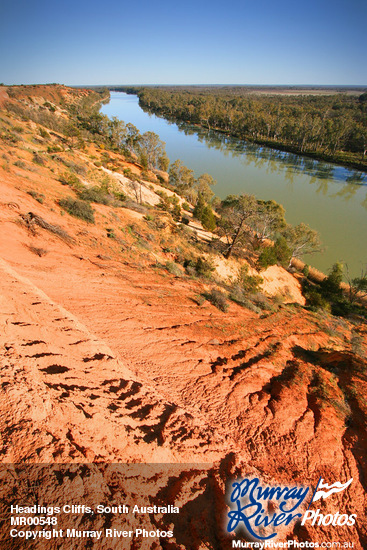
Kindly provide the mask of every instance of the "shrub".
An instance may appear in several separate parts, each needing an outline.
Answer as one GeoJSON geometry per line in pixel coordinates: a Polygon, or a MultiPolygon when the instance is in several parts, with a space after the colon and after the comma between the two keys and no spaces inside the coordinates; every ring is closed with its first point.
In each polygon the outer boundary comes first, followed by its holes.
{"type": "Polygon", "coordinates": [[[201,256],[195,259],[184,259],[184,266],[186,270],[189,275],[210,278],[212,273],[215,269],[214,265],[209,261],[204,258],[201,256]]]}
{"type": "Polygon", "coordinates": [[[291,252],[284,237],[279,237],[275,242],[273,246],[269,246],[263,249],[259,256],[258,261],[258,265],[262,268],[266,269],[268,267],[272,265],[280,265],[284,267],[288,266],[291,255],[291,252]]]}
{"type": "Polygon", "coordinates": [[[46,129],[45,129],[42,127],[39,128],[39,133],[41,137],[45,139],[50,138],[50,136],[46,129]]]}
{"type": "Polygon", "coordinates": [[[25,170],[26,169],[27,169],[26,163],[21,160],[16,160],[18,161],[14,162],[14,166],[16,166],[20,168],[25,170]]]}
{"type": "Polygon", "coordinates": [[[259,308],[262,310],[269,311],[273,311],[275,310],[271,302],[265,295],[260,292],[257,292],[257,293],[249,295],[249,299],[259,308]]]}
{"type": "Polygon", "coordinates": [[[213,288],[210,292],[206,293],[203,294],[204,297],[220,310],[224,312],[226,312],[228,308],[227,298],[225,294],[219,290],[213,288]]]}
{"type": "Polygon", "coordinates": [[[251,302],[247,297],[246,294],[241,286],[237,284],[232,287],[229,297],[230,299],[243,307],[244,307],[258,314],[260,314],[262,310],[251,302]]]}
{"type": "Polygon", "coordinates": [[[84,187],[79,178],[74,174],[70,172],[63,172],[63,173],[59,175],[59,180],[63,185],[67,185],[76,190],[80,189],[84,187]]]}
{"type": "Polygon", "coordinates": [[[32,161],[36,164],[43,166],[45,165],[45,161],[41,155],[39,153],[35,152],[34,151],[32,161]]]}
{"type": "Polygon", "coordinates": [[[181,218],[181,207],[179,203],[175,203],[177,204],[174,204],[171,212],[172,216],[175,221],[179,221],[181,218]]]}
{"type": "Polygon", "coordinates": [[[40,257],[41,257],[45,256],[48,252],[48,250],[41,248],[32,246],[28,246],[28,248],[31,252],[40,257]]]}
{"type": "Polygon", "coordinates": [[[213,231],[216,227],[216,218],[210,205],[206,205],[203,210],[203,212],[201,218],[201,222],[204,228],[208,230],[209,231],[213,231]]]}
{"type": "Polygon", "coordinates": [[[240,269],[237,280],[237,284],[247,293],[254,293],[259,291],[260,284],[263,282],[263,277],[256,275],[249,275],[248,272],[249,266],[246,264],[240,269]]]}
{"type": "Polygon", "coordinates": [[[45,194],[40,194],[32,190],[30,190],[26,192],[28,194],[34,198],[37,201],[41,204],[43,204],[45,196],[43,195],[45,194]]]}
{"type": "Polygon", "coordinates": [[[104,190],[100,187],[96,186],[92,186],[94,187],[85,188],[78,192],[79,199],[89,202],[94,202],[94,203],[107,205],[111,203],[111,196],[104,190]]]}
{"type": "Polygon", "coordinates": [[[175,262],[167,261],[165,265],[165,269],[166,268],[168,272],[177,277],[181,277],[183,273],[182,272],[180,268],[175,262]]]}
{"type": "Polygon", "coordinates": [[[90,204],[84,201],[72,199],[71,197],[59,200],[59,205],[71,215],[75,217],[79,218],[90,223],[94,223],[95,221],[94,216],[94,212],[90,204]]]}

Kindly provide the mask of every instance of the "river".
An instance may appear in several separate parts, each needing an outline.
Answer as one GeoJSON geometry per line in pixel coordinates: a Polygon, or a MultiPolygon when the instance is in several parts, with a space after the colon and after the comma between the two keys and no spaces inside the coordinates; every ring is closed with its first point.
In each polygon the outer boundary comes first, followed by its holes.
{"type": "Polygon", "coordinates": [[[348,264],[351,275],[358,276],[367,261],[367,174],[297,155],[252,144],[185,124],[175,124],[145,112],[139,106],[137,96],[112,91],[110,102],[102,107],[102,112],[110,117],[115,116],[127,123],[132,123],[142,132],[151,131],[157,133],[166,144],[166,150],[171,162],[179,158],[198,175],[207,172],[216,179],[217,185],[212,189],[221,199],[229,194],[252,193],[259,199],[267,200],[273,199],[285,207],[287,222],[294,224],[304,222],[320,233],[325,252],[304,258],[309,263],[325,273],[337,260],[348,264]]]}

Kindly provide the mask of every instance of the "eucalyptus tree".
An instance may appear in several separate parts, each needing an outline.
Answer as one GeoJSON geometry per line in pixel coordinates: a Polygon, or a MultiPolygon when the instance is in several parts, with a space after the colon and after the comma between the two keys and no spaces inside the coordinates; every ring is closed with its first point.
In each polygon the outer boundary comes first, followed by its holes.
{"type": "Polygon", "coordinates": [[[221,217],[219,224],[219,233],[226,237],[228,247],[223,255],[228,259],[231,255],[234,249],[244,245],[245,242],[251,234],[251,222],[258,211],[258,204],[254,196],[242,194],[243,195],[229,195],[222,202],[218,210],[221,217]]]}

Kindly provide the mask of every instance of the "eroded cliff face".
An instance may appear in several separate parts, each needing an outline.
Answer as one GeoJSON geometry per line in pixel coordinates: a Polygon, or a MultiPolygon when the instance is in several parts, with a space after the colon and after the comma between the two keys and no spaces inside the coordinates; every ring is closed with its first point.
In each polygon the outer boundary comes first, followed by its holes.
{"type": "MultiPolygon", "coordinates": [[[[44,204],[37,204],[28,193],[30,181],[15,171],[1,171],[0,246],[1,307],[0,311],[2,464],[74,463],[73,474],[44,469],[41,473],[17,471],[3,491],[3,517],[8,518],[6,505],[18,490],[17,503],[32,500],[31,483],[37,479],[37,497],[50,486],[52,498],[61,499],[68,495],[91,502],[147,501],[181,506],[182,514],[155,513],[136,524],[157,530],[171,526],[174,536],[168,540],[163,537],[123,541],[124,548],[230,549],[233,543],[225,528],[228,509],[225,493],[232,479],[259,477],[264,484],[310,486],[310,496],[320,477],[329,483],[354,479],[349,489],[312,505],[324,514],[358,514],[355,526],[320,526],[293,522],[289,527],[280,527],[278,540],[321,541],[353,541],[356,548],[367,548],[365,506],[366,442],[366,325],[338,319],[326,313],[308,313],[300,304],[284,304],[261,315],[232,303],[225,314],[206,301],[200,306],[194,298],[206,288],[206,282],[172,275],[156,268],[156,250],[142,254],[138,244],[111,242],[106,236],[105,223],[112,223],[111,207],[97,205],[98,220],[95,227],[61,214],[52,199],[66,191],[42,171],[30,182],[50,191],[44,204]],[[63,228],[72,241],[24,221],[29,211],[63,228]],[[150,463],[143,469],[119,472],[112,464],[150,463]]],[[[103,513],[93,523],[93,528],[122,528],[125,521],[103,513]]],[[[125,227],[147,223],[135,213],[124,209],[116,223],[125,227]]],[[[92,548],[122,548],[120,539],[94,541],[92,548]]],[[[32,542],[34,548],[57,548],[58,540],[32,542]]],[[[82,517],[74,528],[91,527],[92,523],[82,517]]],[[[64,540],[62,548],[75,548],[73,541],[64,540]]],[[[22,548],[23,541],[12,540],[13,548],[22,548]]],[[[269,509],[278,510],[279,503],[272,502],[269,509]]],[[[307,509],[309,497],[300,509],[307,509]]]]}

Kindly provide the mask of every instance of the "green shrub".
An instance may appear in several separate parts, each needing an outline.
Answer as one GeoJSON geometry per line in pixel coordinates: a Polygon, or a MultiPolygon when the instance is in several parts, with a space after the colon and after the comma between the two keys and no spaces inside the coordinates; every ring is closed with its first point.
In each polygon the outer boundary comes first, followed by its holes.
{"type": "Polygon", "coordinates": [[[50,138],[50,136],[46,129],[45,129],[42,127],[39,128],[39,133],[41,137],[46,139],[49,138],[50,138]]]}
{"type": "Polygon", "coordinates": [[[263,277],[256,275],[248,275],[249,266],[246,264],[240,269],[237,280],[237,284],[247,293],[254,293],[259,291],[260,286],[263,281],[263,277]]]}
{"type": "Polygon", "coordinates": [[[167,261],[165,265],[165,269],[166,268],[168,272],[177,277],[181,277],[183,274],[180,268],[176,263],[171,261],[167,261]]]}
{"type": "Polygon", "coordinates": [[[28,194],[34,198],[35,200],[41,204],[43,204],[45,196],[43,195],[45,194],[40,194],[35,191],[31,190],[30,190],[26,192],[28,194]]]}
{"type": "Polygon", "coordinates": [[[89,202],[93,202],[99,204],[107,205],[111,203],[112,198],[103,188],[96,186],[85,188],[78,192],[79,199],[89,202]]]}
{"type": "Polygon", "coordinates": [[[272,265],[280,265],[284,267],[288,266],[291,255],[291,252],[284,237],[279,237],[275,242],[273,246],[269,246],[263,249],[259,256],[258,260],[258,264],[261,268],[265,269],[272,265]]]}
{"type": "Polygon", "coordinates": [[[77,190],[84,188],[84,186],[76,175],[70,172],[64,172],[59,175],[59,180],[63,185],[67,185],[71,187],[72,189],[77,190]]]}
{"type": "Polygon", "coordinates": [[[210,278],[212,273],[215,269],[214,265],[209,261],[201,256],[195,259],[184,259],[184,266],[188,274],[192,276],[197,276],[206,278],[210,278]]]}
{"type": "Polygon", "coordinates": [[[204,228],[208,230],[209,231],[213,231],[216,227],[216,218],[210,205],[206,205],[203,210],[201,218],[201,222],[204,228]]]}
{"type": "Polygon", "coordinates": [[[89,203],[81,200],[72,199],[71,197],[59,200],[59,205],[71,215],[78,218],[91,223],[95,223],[94,215],[94,211],[89,203]]]}

